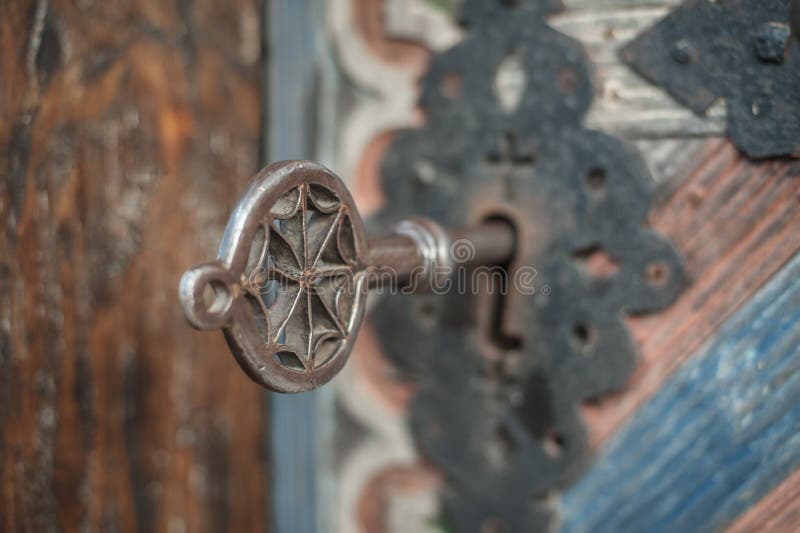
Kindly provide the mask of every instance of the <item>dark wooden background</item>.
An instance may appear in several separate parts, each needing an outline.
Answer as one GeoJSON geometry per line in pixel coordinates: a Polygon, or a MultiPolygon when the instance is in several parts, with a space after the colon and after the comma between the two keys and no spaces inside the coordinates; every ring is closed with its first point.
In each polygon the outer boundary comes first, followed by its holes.
{"type": "Polygon", "coordinates": [[[187,327],[177,303],[177,283],[184,268],[213,256],[229,211],[251,175],[259,166],[262,88],[261,11],[259,0],[214,1],[210,0],[3,0],[0,4],[0,326],[0,531],[257,531],[266,529],[268,500],[265,394],[241,375],[219,334],[195,332],[187,327]]]}

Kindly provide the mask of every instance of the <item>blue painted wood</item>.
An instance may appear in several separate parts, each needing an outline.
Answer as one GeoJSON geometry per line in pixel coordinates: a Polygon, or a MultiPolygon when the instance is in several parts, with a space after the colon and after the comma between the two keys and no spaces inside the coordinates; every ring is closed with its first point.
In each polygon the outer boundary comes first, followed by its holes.
{"type": "MultiPolygon", "coordinates": [[[[316,118],[317,40],[322,38],[314,16],[315,0],[272,0],[267,2],[265,30],[267,34],[267,99],[269,103],[267,122],[267,159],[271,161],[287,159],[314,159],[314,126],[316,118]]],[[[271,462],[271,499],[272,533],[317,533],[319,516],[318,441],[318,392],[294,395],[270,394],[271,462]]]]}
{"type": "Polygon", "coordinates": [[[586,477],[564,495],[562,532],[568,533],[613,531],[682,532],[718,530],[734,520],[800,466],[800,258],[799,254],[718,331],[663,387],[603,449],[586,477]]]}
{"type": "Polygon", "coordinates": [[[316,417],[316,402],[314,393],[299,395],[272,394],[270,398],[271,412],[271,465],[272,531],[279,533],[316,533],[316,459],[317,455],[315,423],[316,417]]]}

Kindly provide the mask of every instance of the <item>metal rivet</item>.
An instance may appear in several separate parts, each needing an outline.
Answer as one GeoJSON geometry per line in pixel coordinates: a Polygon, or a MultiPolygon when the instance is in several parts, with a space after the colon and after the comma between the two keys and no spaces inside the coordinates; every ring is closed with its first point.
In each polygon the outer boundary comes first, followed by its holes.
{"type": "Polygon", "coordinates": [[[692,48],[690,43],[685,39],[681,39],[674,44],[670,53],[673,60],[678,63],[684,65],[690,63],[692,58],[692,48]]]}
{"type": "Polygon", "coordinates": [[[788,40],[791,34],[788,24],[776,22],[770,22],[761,25],[754,34],[754,45],[757,57],[763,62],[782,63],[788,40]]]}

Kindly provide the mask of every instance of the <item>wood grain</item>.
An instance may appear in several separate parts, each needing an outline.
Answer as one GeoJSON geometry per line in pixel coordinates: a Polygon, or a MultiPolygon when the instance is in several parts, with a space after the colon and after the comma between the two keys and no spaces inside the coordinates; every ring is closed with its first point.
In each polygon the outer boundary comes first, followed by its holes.
{"type": "Polygon", "coordinates": [[[662,196],[650,216],[650,225],[669,238],[683,256],[690,284],[675,304],[662,313],[630,319],[633,334],[640,346],[641,360],[628,388],[623,392],[584,409],[594,444],[598,445],[605,440],[643,403],[656,392],[666,379],[708,339],[724,321],[743,304],[800,249],[797,235],[800,230],[800,163],[777,160],[769,162],[751,162],[744,158],[726,141],[707,141],[706,149],[696,152],[673,179],[662,184],[662,196]]]}
{"type": "Polygon", "coordinates": [[[588,475],[565,494],[563,531],[718,531],[733,521],[800,466],[800,435],[797,431],[800,420],[800,327],[800,255],[798,255],[721,327],[718,333],[660,389],[657,393],[609,443],[588,475]]]}
{"type": "Polygon", "coordinates": [[[597,95],[587,119],[587,125],[631,139],[689,138],[724,135],[726,128],[726,113],[724,102],[720,101],[701,117],[677,102],[661,88],[652,84],[626,66],[619,58],[618,49],[667,15],[681,0],[565,0],[566,11],[551,18],[551,25],[556,29],[579,40],[584,46],[594,66],[594,78],[597,95]]]}
{"type": "Polygon", "coordinates": [[[258,163],[261,108],[259,2],[251,0],[229,2],[142,0],[120,2],[11,0],[0,3],[0,409],[0,531],[260,531],[267,524],[264,395],[240,373],[218,334],[200,334],[188,328],[177,305],[177,285],[182,269],[213,256],[229,209],[258,163]]]}
{"type": "Polygon", "coordinates": [[[751,532],[768,533],[783,533],[797,531],[800,526],[800,469],[786,479],[769,494],[751,508],[742,516],[726,529],[727,533],[747,533],[751,532]]]}

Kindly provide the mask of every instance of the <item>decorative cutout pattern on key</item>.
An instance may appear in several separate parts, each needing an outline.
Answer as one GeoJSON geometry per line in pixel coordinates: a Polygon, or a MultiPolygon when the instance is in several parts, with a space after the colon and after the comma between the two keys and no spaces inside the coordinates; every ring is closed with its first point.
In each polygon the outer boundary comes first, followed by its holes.
{"type": "Polygon", "coordinates": [[[259,230],[251,256],[253,262],[248,265],[248,282],[245,286],[246,297],[263,327],[264,340],[274,352],[276,361],[286,368],[307,372],[323,367],[338,352],[350,333],[349,319],[354,303],[355,268],[359,264],[354,256],[355,244],[348,210],[331,191],[318,185],[302,185],[281,197],[270,212],[270,218],[259,230]]]}
{"type": "Polygon", "coordinates": [[[217,261],[196,267],[187,272],[181,283],[181,298],[187,317],[194,326],[204,329],[222,328],[233,352],[245,372],[258,383],[279,392],[298,392],[311,390],[330,380],[346,362],[364,310],[366,246],[362,223],[349,194],[339,178],[320,165],[305,160],[271,164],[257,176],[230,219],[217,261]]]}

